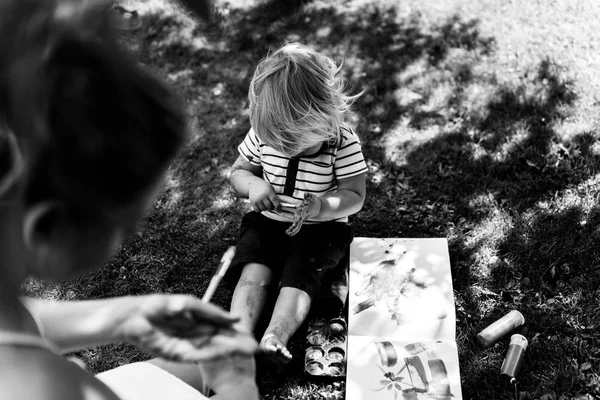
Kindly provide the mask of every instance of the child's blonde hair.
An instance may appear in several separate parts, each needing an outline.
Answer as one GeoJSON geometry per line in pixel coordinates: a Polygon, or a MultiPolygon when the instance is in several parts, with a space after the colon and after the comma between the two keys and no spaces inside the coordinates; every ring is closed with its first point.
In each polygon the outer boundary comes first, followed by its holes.
{"type": "Polygon", "coordinates": [[[346,91],[343,81],[335,77],[341,68],[331,59],[300,43],[290,43],[264,58],[257,67],[251,81],[248,95],[250,107],[251,124],[257,135],[269,146],[286,155],[294,156],[309,148],[326,141],[332,144],[339,144],[340,130],[345,126],[344,114],[361,94],[349,95],[346,91]]]}

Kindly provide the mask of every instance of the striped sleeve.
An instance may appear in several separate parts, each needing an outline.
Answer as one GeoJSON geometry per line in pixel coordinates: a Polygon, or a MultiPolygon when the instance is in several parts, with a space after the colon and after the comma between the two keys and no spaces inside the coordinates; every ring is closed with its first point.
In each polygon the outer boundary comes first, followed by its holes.
{"type": "Polygon", "coordinates": [[[238,147],[238,151],[242,157],[246,159],[249,163],[255,166],[261,166],[261,152],[258,138],[253,129],[251,128],[240,145],[238,147]]]}
{"type": "Polygon", "coordinates": [[[348,130],[344,130],[342,138],[342,142],[340,148],[338,148],[334,167],[336,179],[344,179],[353,177],[367,172],[368,170],[361,148],[361,145],[358,136],[353,132],[348,130]]]}

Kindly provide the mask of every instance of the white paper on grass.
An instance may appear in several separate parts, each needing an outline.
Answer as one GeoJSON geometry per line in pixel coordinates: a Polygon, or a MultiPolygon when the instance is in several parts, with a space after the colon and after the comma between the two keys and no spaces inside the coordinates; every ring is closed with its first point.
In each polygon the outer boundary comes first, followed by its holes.
{"type": "Polygon", "coordinates": [[[355,238],[351,248],[349,296],[347,388],[346,400],[421,399],[431,398],[446,399],[461,399],[459,367],[455,338],[455,311],[447,239],[355,238]]]}
{"type": "Polygon", "coordinates": [[[413,354],[405,348],[414,349],[415,342],[362,336],[351,336],[348,340],[348,361],[346,395],[346,400],[413,399],[444,399],[453,400],[462,398],[456,344],[452,341],[427,341],[417,342],[424,350],[417,354],[413,354]],[[397,355],[396,361],[393,366],[383,365],[376,343],[387,342],[393,346],[397,355]],[[442,368],[446,374],[441,372],[442,368]]]}

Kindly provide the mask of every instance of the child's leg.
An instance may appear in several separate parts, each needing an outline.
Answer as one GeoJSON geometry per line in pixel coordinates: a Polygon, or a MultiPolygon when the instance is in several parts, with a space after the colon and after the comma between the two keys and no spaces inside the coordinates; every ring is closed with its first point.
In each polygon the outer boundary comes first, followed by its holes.
{"type": "Polygon", "coordinates": [[[259,350],[277,362],[288,362],[292,357],[286,346],[291,336],[295,333],[305,320],[310,310],[313,297],[318,295],[324,276],[337,266],[343,258],[352,239],[352,228],[345,223],[325,223],[305,226],[294,238],[292,245],[282,270],[281,284],[282,288],[277,299],[271,320],[259,345],[259,350]]]}
{"type": "Polygon", "coordinates": [[[276,302],[272,317],[260,343],[259,350],[266,355],[273,361],[277,363],[285,363],[291,360],[292,356],[286,347],[289,340],[302,324],[306,318],[310,309],[312,299],[310,295],[304,291],[293,287],[282,287],[276,302]]]}
{"type": "Polygon", "coordinates": [[[251,332],[255,329],[256,324],[267,298],[272,277],[272,272],[267,266],[257,263],[250,263],[244,267],[233,294],[230,310],[231,314],[240,318],[237,327],[251,332]]]}

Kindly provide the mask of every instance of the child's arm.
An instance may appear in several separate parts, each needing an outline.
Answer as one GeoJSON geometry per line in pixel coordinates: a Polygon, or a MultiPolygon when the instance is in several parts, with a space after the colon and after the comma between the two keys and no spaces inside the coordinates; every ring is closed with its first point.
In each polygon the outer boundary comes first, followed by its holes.
{"type": "MultiPolygon", "coordinates": [[[[308,206],[306,213],[306,219],[317,221],[327,221],[342,218],[356,213],[362,208],[366,194],[366,172],[346,179],[338,179],[338,188],[336,192],[320,198],[312,195],[313,200],[308,206]]],[[[288,196],[279,195],[281,202],[287,202],[301,205],[301,201],[288,196]]],[[[283,206],[284,214],[294,215],[298,210],[290,208],[283,206]]]]}
{"type": "Polygon", "coordinates": [[[254,182],[254,184],[260,184],[259,181],[264,181],[261,177],[262,173],[262,167],[256,166],[245,160],[245,158],[240,155],[234,163],[231,169],[230,182],[235,191],[242,197],[247,198],[249,195],[250,188],[254,182]]]}
{"type": "Polygon", "coordinates": [[[334,173],[337,179],[337,191],[328,195],[321,197],[310,205],[308,212],[308,219],[320,221],[327,221],[342,218],[357,213],[362,207],[364,203],[366,192],[366,174],[368,170],[361,148],[360,142],[356,134],[351,129],[344,129],[341,134],[341,141],[336,154],[334,169],[334,173]]]}
{"type": "Polygon", "coordinates": [[[261,177],[262,173],[262,168],[258,166],[253,165],[240,155],[233,165],[231,171],[230,182],[235,191],[242,197],[248,197],[254,211],[263,211],[267,210],[280,209],[280,201],[273,187],[261,177]]]}
{"type": "Polygon", "coordinates": [[[323,221],[332,220],[345,217],[357,213],[363,206],[366,194],[366,173],[365,173],[346,179],[342,179],[338,181],[338,188],[336,192],[320,198],[320,209],[317,215],[313,217],[310,216],[311,209],[309,209],[309,219],[323,221]]]}

